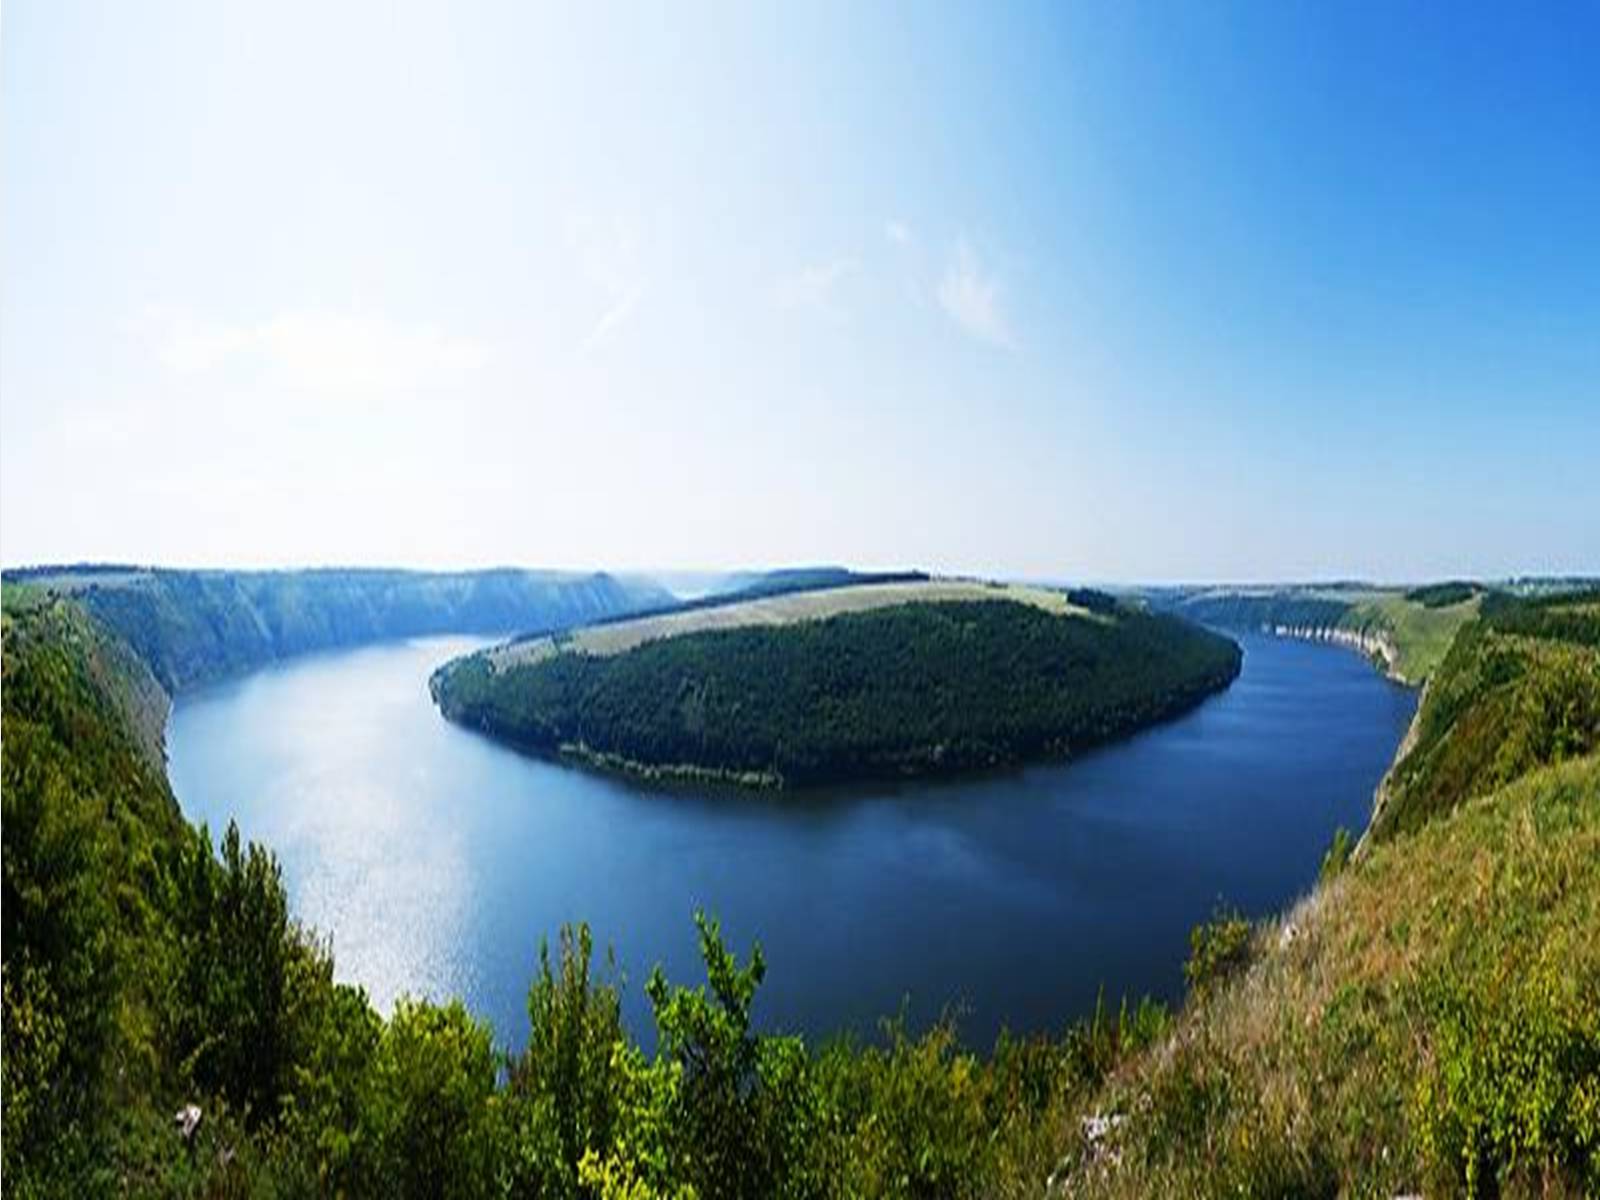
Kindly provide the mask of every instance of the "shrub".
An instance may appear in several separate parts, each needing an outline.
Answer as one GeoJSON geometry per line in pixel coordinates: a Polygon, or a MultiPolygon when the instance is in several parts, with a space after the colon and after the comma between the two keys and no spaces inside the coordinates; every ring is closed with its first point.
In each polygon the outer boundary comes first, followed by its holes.
{"type": "Polygon", "coordinates": [[[1335,831],[1329,847],[1323,856],[1319,870],[1319,881],[1325,883],[1340,875],[1347,866],[1354,848],[1354,842],[1349,830],[1340,825],[1335,831]]]}
{"type": "Polygon", "coordinates": [[[288,989],[292,961],[304,951],[289,921],[285,891],[277,858],[254,843],[244,848],[236,825],[231,821],[223,839],[220,867],[205,829],[190,839],[177,878],[179,936],[184,970],[176,1005],[177,1041],[192,1082],[207,1092],[223,1095],[255,1122],[278,1115],[279,1103],[290,1087],[289,1069],[293,1050],[288,989]]]}
{"type": "Polygon", "coordinates": [[[617,1120],[613,1142],[608,1148],[588,1147],[578,1165],[579,1186],[606,1200],[694,1200],[694,1188],[683,1180],[676,1166],[678,1157],[673,1122],[679,1107],[682,1070],[676,1063],[661,1061],[652,1063],[630,1042],[613,1047],[611,1073],[616,1085],[617,1120]]]}
{"type": "Polygon", "coordinates": [[[1468,1196],[1493,1195],[1514,1178],[1531,1181],[1557,1167],[1592,1189],[1600,1188],[1600,1003],[1593,994],[1576,996],[1563,982],[1542,973],[1509,984],[1503,995],[1474,991],[1457,978],[1440,975],[1422,985],[1422,1006],[1428,1015],[1432,1053],[1414,1095],[1415,1133],[1427,1168],[1439,1189],[1463,1187],[1468,1196]]]}
{"type": "MultiPolygon", "coordinates": [[[[902,1018],[885,1024],[886,1045],[858,1047],[846,1042],[835,1044],[824,1057],[829,1107],[837,1113],[846,1131],[843,1194],[894,1197],[961,1197],[978,1195],[993,1166],[988,1079],[978,1060],[958,1047],[953,1024],[946,1018],[918,1039],[907,1035],[902,1018]]],[[[1013,1072],[1018,1065],[1011,1050],[1013,1072]]]]}
{"type": "Polygon", "coordinates": [[[1249,922],[1235,910],[1219,909],[1210,921],[1195,927],[1190,933],[1190,955],[1184,967],[1185,977],[1191,991],[1203,991],[1245,967],[1249,963],[1252,930],[1249,922]]]}
{"type": "Polygon", "coordinates": [[[543,1196],[571,1196],[579,1193],[579,1166],[589,1151],[606,1151],[612,1146],[623,1085],[616,1053],[626,1040],[616,984],[591,980],[592,937],[586,923],[559,931],[559,966],[552,971],[548,944],[541,945],[539,973],[529,992],[530,1039],[523,1055],[511,1062],[506,1097],[515,1137],[509,1166],[515,1189],[543,1196]]]}
{"type": "Polygon", "coordinates": [[[655,1012],[661,1063],[679,1073],[670,1121],[681,1174],[701,1197],[800,1196],[820,1193],[824,1177],[814,1158],[822,1116],[803,1046],[797,1038],[755,1037],[750,1028],[750,1007],[766,968],[758,944],[743,968],[723,943],[718,923],[699,912],[695,917],[710,990],[671,987],[658,967],[645,986],[655,1012]]]}
{"type": "Polygon", "coordinates": [[[489,1026],[471,1017],[459,1000],[443,1006],[408,1000],[399,1001],[379,1043],[364,1127],[376,1154],[371,1185],[359,1190],[399,1197],[479,1196],[489,1192],[494,1162],[498,1156],[495,1093],[497,1066],[489,1026]]]}

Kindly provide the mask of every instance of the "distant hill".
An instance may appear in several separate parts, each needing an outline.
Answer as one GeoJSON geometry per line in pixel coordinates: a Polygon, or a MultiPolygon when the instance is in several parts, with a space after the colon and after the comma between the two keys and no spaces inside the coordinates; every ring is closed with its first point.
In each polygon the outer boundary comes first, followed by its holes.
{"type": "Polygon", "coordinates": [[[1383,660],[1382,666],[1397,679],[1418,686],[1437,669],[1458,629],[1473,616],[1485,589],[1476,585],[1452,583],[1406,590],[1357,584],[1233,588],[1163,589],[1147,594],[1152,606],[1206,625],[1228,629],[1259,630],[1345,642],[1383,660]]]}
{"type": "MultiPolygon", "coordinates": [[[[751,572],[725,577],[726,586],[681,599],[675,598],[577,624],[596,626],[631,622],[646,618],[698,612],[713,609],[725,611],[745,602],[805,593],[823,593],[845,588],[856,588],[871,585],[910,584],[930,581],[928,574],[917,571],[881,572],[857,572],[843,568],[826,567],[822,568],[788,568],[764,572],[751,572]]],[[[514,641],[519,642],[543,638],[556,631],[542,629],[520,635],[514,641]]]]}
{"type": "Polygon", "coordinates": [[[853,586],[794,593],[573,631],[467,657],[439,670],[433,693],[447,717],[533,751],[660,777],[702,777],[744,784],[791,786],[962,771],[1071,755],[1188,708],[1235,678],[1241,659],[1234,643],[1175,619],[1109,606],[1096,594],[1097,613],[1072,605],[1062,593],[970,582],[930,580],[853,586]]]}
{"type": "Polygon", "coordinates": [[[611,575],[506,569],[445,573],[381,569],[320,569],[285,571],[226,571],[77,566],[7,570],[3,580],[75,596],[85,608],[128,642],[170,692],[301,653],[382,639],[449,633],[507,634],[514,631],[557,629],[673,603],[669,592],[642,579],[624,582],[611,575]]]}
{"type": "Polygon", "coordinates": [[[783,625],[904,603],[1006,598],[1041,606],[1051,611],[1066,612],[1071,606],[1062,592],[969,580],[934,580],[920,573],[895,575],[862,575],[815,589],[764,582],[725,594],[596,621],[582,627],[521,636],[488,652],[496,669],[537,661],[559,652],[573,651],[589,654],[613,654],[650,641],[681,634],[758,625],[783,625]]]}

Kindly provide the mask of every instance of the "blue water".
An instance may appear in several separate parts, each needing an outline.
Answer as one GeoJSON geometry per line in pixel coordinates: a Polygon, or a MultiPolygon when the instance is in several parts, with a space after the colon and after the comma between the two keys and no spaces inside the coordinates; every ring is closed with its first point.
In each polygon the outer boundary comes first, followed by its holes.
{"type": "Polygon", "coordinates": [[[915,1022],[957,1006],[965,1039],[985,1047],[999,1029],[1054,1030],[1094,1006],[1097,993],[1179,997],[1188,930],[1223,901],[1256,915],[1277,909],[1308,888],[1335,827],[1364,828],[1372,793],[1414,710],[1415,695],[1380,678],[1358,655],[1339,649],[1245,634],[1243,672],[1232,687],[1185,717],[1072,763],[939,784],[884,786],[807,796],[663,792],[525,757],[443,722],[430,702],[425,680],[436,665],[481,643],[459,638],[388,644],[296,660],[180,699],[168,729],[171,781],[188,816],[219,831],[230,818],[280,854],[295,915],[332,939],[340,978],[360,983],[384,1011],[399,994],[463,997],[512,1046],[525,1040],[525,998],[541,939],[565,921],[588,920],[600,945],[615,947],[629,1020],[642,1035],[650,1029],[642,982],[657,961],[678,981],[701,981],[691,914],[698,906],[719,915],[740,952],[759,937],[769,963],[756,1014],[763,1026],[821,1034],[849,1025],[866,1032],[905,1001],[915,1022]]]}

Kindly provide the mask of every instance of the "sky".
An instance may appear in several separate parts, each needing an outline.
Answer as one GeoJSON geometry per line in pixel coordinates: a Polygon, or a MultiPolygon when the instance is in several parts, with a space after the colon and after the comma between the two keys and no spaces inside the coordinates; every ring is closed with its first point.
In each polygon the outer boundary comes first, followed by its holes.
{"type": "Polygon", "coordinates": [[[827,562],[1085,581],[1389,579],[1600,571],[1600,4],[1260,3],[834,4],[120,3],[8,0],[0,14],[0,559],[240,566],[391,564],[433,567],[709,568],[827,562]]]}

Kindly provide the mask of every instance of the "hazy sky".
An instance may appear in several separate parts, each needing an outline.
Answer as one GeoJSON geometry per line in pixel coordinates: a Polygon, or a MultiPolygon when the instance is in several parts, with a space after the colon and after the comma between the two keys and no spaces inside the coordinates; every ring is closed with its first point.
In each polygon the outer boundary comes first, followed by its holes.
{"type": "Polygon", "coordinates": [[[6,563],[84,558],[203,564],[712,566],[830,561],[1087,579],[1427,576],[1600,568],[1600,4],[1127,3],[743,5],[143,4],[8,0],[2,12],[4,288],[0,312],[0,554],[6,563]]]}

